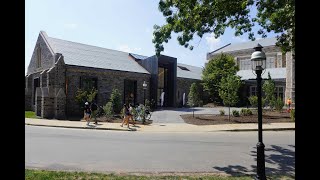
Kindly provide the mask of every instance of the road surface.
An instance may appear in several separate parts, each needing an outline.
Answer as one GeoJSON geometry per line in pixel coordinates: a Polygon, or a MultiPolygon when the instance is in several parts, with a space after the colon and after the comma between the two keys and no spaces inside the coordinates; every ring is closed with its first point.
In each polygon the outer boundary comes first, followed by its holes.
{"type": "MultiPolygon", "coordinates": [[[[177,133],[131,132],[59,128],[47,127],[38,127],[25,125],[25,164],[26,168],[33,168],[59,170],[91,171],[100,172],[205,172],[212,172],[232,174],[255,174],[256,160],[256,155],[257,131],[251,132],[243,132],[177,133]]],[[[263,133],[263,138],[266,148],[266,174],[280,174],[294,175],[295,165],[295,135],[294,131],[267,131],[263,133]]]]}

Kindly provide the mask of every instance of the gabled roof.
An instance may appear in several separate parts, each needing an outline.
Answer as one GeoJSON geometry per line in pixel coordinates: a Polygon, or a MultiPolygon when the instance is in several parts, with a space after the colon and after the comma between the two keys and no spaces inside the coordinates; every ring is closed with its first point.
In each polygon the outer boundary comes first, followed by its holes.
{"type": "MultiPolygon", "coordinates": [[[[263,80],[264,79],[268,78],[268,72],[270,72],[270,75],[272,79],[285,79],[286,77],[286,68],[269,68],[271,69],[266,69],[266,70],[262,76],[263,80]]],[[[253,74],[252,70],[241,70],[237,72],[237,75],[241,76],[241,80],[245,80],[254,79],[257,77],[253,74]]]]}
{"type": "Polygon", "coordinates": [[[142,60],[148,58],[148,56],[139,55],[137,54],[129,53],[130,55],[134,57],[134,58],[138,60],[142,60]]]}
{"type": "Polygon", "coordinates": [[[177,64],[177,77],[183,78],[196,79],[201,80],[202,70],[202,68],[194,66],[178,63],[177,64]],[[181,69],[180,67],[184,67],[189,70],[183,70],[184,68],[181,69]]]}
{"type": "Polygon", "coordinates": [[[264,47],[269,46],[275,46],[275,45],[277,41],[276,37],[271,37],[273,38],[266,38],[253,41],[249,41],[241,43],[228,43],[231,45],[225,45],[224,47],[218,48],[218,49],[211,52],[208,54],[217,54],[223,52],[230,52],[240,50],[249,49],[253,49],[257,44],[258,43],[264,47]]]}
{"type": "Polygon", "coordinates": [[[150,73],[136,62],[129,57],[129,53],[93,46],[59,39],[50,37],[46,37],[49,43],[55,53],[61,53],[64,57],[65,64],[70,65],[89,67],[107,69],[124,71],[141,73],[150,74],[150,73]]]}

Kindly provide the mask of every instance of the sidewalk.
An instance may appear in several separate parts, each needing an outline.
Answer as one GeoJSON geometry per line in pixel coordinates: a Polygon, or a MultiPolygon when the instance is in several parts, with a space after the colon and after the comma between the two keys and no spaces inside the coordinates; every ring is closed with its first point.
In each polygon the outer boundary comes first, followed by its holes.
{"type": "MultiPolygon", "coordinates": [[[[100,122],[96,126],[92,121],[88,127],[85,121],[67,121],[59,120],[37,119],[25,118],[25,125],[42,126],[54,127],[73,128],[87,129],[102,130],[130,131],[153,132],[206,132],[229,131],[257,131],[258,125],[255,123],[230,124],[216,125],[203,125],[201,126],[182,123],[155,123],[148,125],[140,125],[134,126],[130,125],[130,130],[125,126],[121,128],[120,123],[116,123],[100,122]]],[[[295,130],[295,123],[272,123],[268,124],[263,124],[263,131],[270,130],[276,130],[274,131],[283,130],[295,130]]]]}

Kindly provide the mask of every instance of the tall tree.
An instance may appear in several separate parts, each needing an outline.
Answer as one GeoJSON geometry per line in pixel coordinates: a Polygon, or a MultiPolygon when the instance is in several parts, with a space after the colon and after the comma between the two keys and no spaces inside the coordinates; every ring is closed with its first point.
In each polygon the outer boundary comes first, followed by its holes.
{"type": "Polygon", "coordinates": [[[188,96],[188,104],[191,106],[198,106],[200,105],[201,97],[200,92],[201,94],[199,84],[195,83],[192,83],[190,89],[188,96]]]}
{"type": "Polygon", "coordinates": [[[166,20],[166,22],[163,26],[154,25],[154,38],[152,41],[155,45],[157,56],[164,50],[163,43],[167,43],[171,36],[171,32],[179,33],[177,39],[180,45],[181,45],[192,50],[193,46],[189,44],[190,39],[191,41],[196,33],[201,39],[205,33],[214,33],[215,39],[224,34],[226,28],[229,27],[235,29],[235,36],[239,36],[248,33],[248,38],[251,40],[255,40],[255,32],[251,29],[258,23],[261,27],[257,33],[264,38],[267,37],[267,32],[271,32],[280,33],[277,37],[277,45],[285,52],[295,49],[295,0],[238,0],[234,1],[230,0],[160,0],[158,8],[162,13],[166,20]],[[257,11],[256,17],[251,17],[249,14],[255,7],[257,11]]]}
{"type": "Polygon", "coordinates": [[[206,91],[208,91],[211,101],[221,103],[221,98],[220,98],[218,90],[220,85],[221,79],[230,75],[235,75],[238,70],[238,66],[236,66],[233,56],[221,53],[217,56],[209,61],[206,65],[204,69],[202,74],[203,74],[202,78],[204,87],[206,91]]]}
{"type": "Polygon", "coordinates": [[[239,94],[238,96],[239,89],[241,85],[241,80],[239,76],[234,75],[230,75],[226,77],[223,77],[221,81],[219,90],[219,94],[223,101],[224,105],[229,107],[229,121],[230,119],[230,106],[233,106],[237,104],[239,100],[239,94]]]}

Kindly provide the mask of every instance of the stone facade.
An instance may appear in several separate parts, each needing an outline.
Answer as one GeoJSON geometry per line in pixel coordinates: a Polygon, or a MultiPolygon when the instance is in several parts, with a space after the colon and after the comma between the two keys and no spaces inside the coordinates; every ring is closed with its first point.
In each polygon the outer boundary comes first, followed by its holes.
{"type": "MultiPolygon", "coordinates": [[[[111,93],[113,88],[117,88],[120,92],[122,100],[123,99],[124,91],[124,80],[133,80],[137,81],[137,87],[136,91],[137,91],[136,103],[143,103],[144,94],[143,93],[143,87],[142,85],[144,81],[148,84],[150,84],[150,74],[145,74],[139,73],[109,70],[93,68],[84,67],[68,66],[66,71],[67,83],[67,91],[66,95],[67,99],[67,114],[72,116],[75,115],[79,115],[80,111],[79,112],[80,107],[75,101],[75,97],[77,89],[80,88],[80,77],[88,77],[97,78],[97,87],[98,91],[97,98],[97,105],[105,105],[110,99],[111,93]]],[[[145,99],[149,99],[149,90],[147,90],[145,99]]]]}
{"type": "Polygon", "coordinates": [[[183,103],[183,95],[185,92],[185,102],[187,103],[189,91],[190,91],[191,84],[195,82],[200,82],[201,80],[177,77],[177,84],[176,99],[177,107],[182,107],[183,103]]]}
{"type": "MultiPolygon", "coordinates": [[[[282,52],[280,48],[274,45],[272,46],[267,46],[262,49],[265,53],[267,58],[274,58],[274,68],[286,68],[286,77],[283,79],[275,80],[276,86],[283,86],[285,90],[284,95],[284,100],[291,98],[294,104],[295,94],[295,62],[294,57],[291,52],[283,53],[282,52]]],[[[254,51],[253,47],[252,49],[245,49],[234,51],[229,51],[224,53],[231,55],[235,57],[235,63],[239,66],[241,60],[250,59],[251,59],[251,55],[254,51]]],[[[241,96],[246,97],[244,96],[248,96],[250,91],[248,90],[250,86],[253,86],[253,84],[246,81],[246,85],[243,89],[241,96]]],[[[218,54],[212,53],[214,54],[208,53],[207,54],[207,62],[211,59],[215,58],[218,54]]]]}

